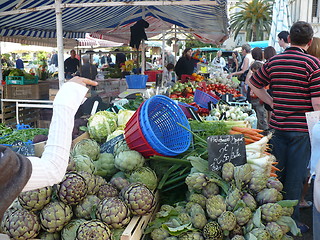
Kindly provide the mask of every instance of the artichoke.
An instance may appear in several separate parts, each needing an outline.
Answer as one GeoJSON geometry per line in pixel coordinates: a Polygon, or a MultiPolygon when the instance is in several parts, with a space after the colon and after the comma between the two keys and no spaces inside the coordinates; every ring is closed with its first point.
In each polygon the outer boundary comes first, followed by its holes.
{"type": "Polygon", "coordinates": [[[116,155],[115,158],[115,166],[120,170],[125,172],[129,172],[134,170],[143,166],[145,162],[145,158],[138,152],[133,150],[129,150],[127,151],[121,152],[116,155]]]}
{"type": "Polygon", "coordinates": [[[101,186],[107,183],[107,182],[103,177],[96,175],[94,175],[94,180],[95,184],[94,188],[90,191],[90,193],[88,191],[88,194],[95,194],[98,192],[101,186]]]}
{"type": "Polygon", "coordinates": [[[205,214],[205,212],[201,206],[200,204],[192,202],[188,202],[186,205],[185,209],[187,213],[191,216],[198,213],[205,214]]]}
{"type": "Polygon", "coordinates": [[[242,165],[234,167],[234,177],[237,188],[241,189],[244,186],[249,183],[252,177],[252,169],[250,165],[251,164],[246,164],[242,165]]]}
{"type": "Polygon", "coordinates": [[[120,199],[116,197],[108,197],[110,198],[106,198],[102,201],[100,203],[97,207],[96,211],[96,215],[98,219],[105,223],[112,228],[122,228],[126,226],[130,221],[130,211],[124,202],[120,199]]]}
{"type": "Polygon", "coordinates": [[[129,146],[127,144],[125,139],[122,140],[117,142],[115,146],[114,147],[113,152],[114,156],[118,155],[121,152],[130,150],[129,146]]]}
{"type": "Polygon", "coordinates": [[[266,229],[267,231],[270,235],[273,240],[281,240],[284,234],[281,227],[276,223],[274,222],[269,222],[268,224],[267,222],[266,229]]]}
{"type": "Polygon", "coordinates": [[[252,212],[251,212],[250,208],[246,207],[241,207],[243,208],[239,208],[235,211],[234,212],[235,217],[236,215],[237,223],[241,226],[242,226],[246,224],[250,220],[252,216],[252,212]]]}
{"type": "Polygon", "coordinates": [[[178,218],[181,222],[183,224],[189,224],[191,222],[191,218],[189,214],[187,213],[180,213],[178,216],[178,218]]]}
{"type": "Polygon", "coordinates": [[[292,216],[293,212],[294,212],[294,208],[292,207],[282,207],[282,216],[292,216]]]}
{"type": "Polygon", "coordinates": [[[168,231],[162,228],[158,228],[154,229],[151,233],[151,239],[154,240],[163,240],[168,237],[170,236],[168,231]]]}
{"type": "Polygon", "coordinates": [[[130,174],[129,181],[130,183],[134,183],[139,182],[144,184],[151,190],[155,190],[157,186],[158,182],[157,176],[156,174],[151,168],[147,167],[142,167],[135,170],[130,174]]]}
{"type": "Polygon", "coordinates": [[[209,182],[207,185],[202,188],[202,194],[207,198],[211,197],[211,196],[219,194],[219,188],[217,184],[213,182],[209,182]]]}
{"type": "Polygon", "coordinates": [[[41,210],[39,215],[40,219],[41,227],[48,232],[52,233],[55,232],[60,231],[71,219],[73,215],[73,213],[71,207],[59,201],[53,201],[49,203],[41,210]]]}
{"type": "Polygon", "coordinates": [[[270,240],[270,235],[265,229],[261,228],[257,228],[253,229],[250,233],[254,235],[257,239],[266,240],[270,240]]]}
{"type": "Polygon", "coordinates": [[[19,202],[23,208],[24,208],[31,211],[37,211],[41,210],[44,206],[50,202],[51,198],[52,190],[52,186],[47,186],[49,187],[46,187],[29,191],[20,193],[18,197],[19,202]]]}
{"type": "Polygon", "coordinates": [[[75,155],[77,156],[73,156],[73,160],[75,163],[75,168],[77,172],[81,171],[85,171],[91,173],[95,173],[95,166],[92,159],[89,156],[85,155],[75,155]]]}
{"type": "Polygon", "coordinates": [[[98,189],[97,187],[96,189],[96,184],[97,184],[96,182],[97,178],[91,173],[84,171],[83,171],[76,172],[79,174],[84,178],[88,189],[87,192],[87,194],[92,195],[96,194],[98,189]]]}
{"type": "Polygon", "coordinates": [[[69,172],[68,174],[67,172],[61,182],[57,185],[57,194],[59,198],[62,202],[66,204],[75,205],[79,203],[79,202],[83,200],[87,193],[87,189],[88,189],[85,179],[79,174],[75,172],[69,172]]]}
{"type": "Polygon", "coordinates": [[[77,231],[76,236],[76,240],[89,240],[96,239],[111,240],[111,235],[112,235],[111,231],[106,224],[98,220],[90,220],[92,221],[87,221],[81,224],[80,225],[77,231]]]}
{"type": "Polygon", "coordinates": [[[95,195],[87,195],[79,204],[74,207],[74,215],[78,218],[82,218],[88,220],[92,219],[92,214],[97,205],[100,203],[100,199],[95,195]]]}
{"type": "Polygon", "coordinates": [[[100,147],[98,143],[95,140],[91,139],[82,139],[82,140],[76,143],[73,148],[71,154],[72,156],[83,155],[87,155],[90,159],[95,160],[97,160],[100,154],[100,147]]]}
{"type": "Polygon", "coordinates": [[[242,236],[244,235],[243,228],[238,224],[236,224],[236,225],[232,231],[230,233],[230,237],[232,237],[238,235],[242,236]]]}
{"type": "Polygon", "coordinates": [[[189,197],[189,202],[191,202],[198,203],[204,210],[206,206],[206,202],[207,198],[204,196],[200,194],[192,193],[189,197]]]}
{"type": "Polygon", "coordinates": [[[124,173],[123,172],[119,172],[117,173],[111,178],[110,183],[114,186],[120,191],[124,188],[128,186],[130,184],[128,180],[126,178],[124,173]]]}
{"type": "Polygon", "coordinates": [[[264,176],[253,176],[250,181],[249,185],[249,189],[256,193],[260,192],[262,189],[266,188],[268,178],[264,176]]]}
{"type": "Polygon", "coordinates": [[[262,219],[266,220],[268,222],[274,222],[278,220],[281,217],[282,213],[282,208],[279,204],[275,203],[268,203],[261,206],[262,219]]]}
{"type": "Polygon", "coordinates": [[[109,153],[101,153],[99,157],[96,161],[93,162],[95,167],[96,172],[95,173],[96,175],[100,175],[100,176],[109,178],[110,177],[117,172],[118,172],[118,170],[115,166],[115,160],[113,154],[109,153]]]}
{"type": "Polygon", "coordinates": [[[101,185],[99,191],[97,193],[98,198],[102,200],[107,197],[117,197],[119,193],[118,192],[118,191],[113,185],[109,183],[104,183],[106,184],[101,185]]]}
{"type": "Polygon", "coordinates": [[[204,227],[202,232],[205,239],[208,240],[222,240],[223,238],[223,232],[221,228],[217,222],[211,221],[213,222],[208,222],[204,227]]]}
{"type": "MultiPolygon", "coordinates": [[[[61,240],[60,236],[60,232],[49,233],[45,231],[41,231],[39,235],[38,234],[37,239],[46,240],[61,240]]],[[[63,238],[62,240],[64,240],[63,238]]]]}
{"type": "Polygon", "coordinates": [[[266,184],[268,188],[274,188],[280,192],[283,190],[283,185],[277,178],[271,177],[269,179],[268,177],[267,183],[268,184],[266,184]]]}
{"type": "Polygon", "coordinates": [[[198,229],[203,229],[203,228],[207,223],[207,219],[205,214],[198,213],[191,215],[191,221],[193,226],[198,229]]]}
{"type": "Polygon", "coordinates": [[[74,160],[70,154],[69,158],[68,167],[67,165],[67,170],[65,171],[69,172],[72,171],[76,171],[76,165],[74,160]]]}
{"type": "Polygon", "coordinates": [[[189,191],[194,192],[201,192],[203,187],[207,185],[208,183],[208,177],[203,173],[196,172],[190,174],[186,177],[185,182],[187,184],[189,191]]]}
{"type": "Polygon", "coordinates": [[[234,229],[236,225],[237,221],[236,222],[236,217],[233,212],[229,211],[224,211],[218,218],[218,222],[222,230],[225,230],[230,231],[234,229]]]}
{"type": "Polygon", "coordinates": [[[73,219],[62,229],[61,234],[61,240],[67,240],[74,239],[76,238],[76,234],[78,227],[79,229],[80,224],[84,223],[87,220],[83,219],[73,219]]]}
{"type": "Polygon", "coordinates": [[[241,200],[242,194],[239,189],[235,188],[226,196],[226,197],[225,201],[227,205],[227,209],[232,211],[238,202],[239,201],[241,200]]]}
{"type": "Polygon", "coordinates": [[[179,240],[178,237],[172,236],[168,237],[163,240],[179,240]]]}
{"type": "Polygon", "coordinates": [[[185,233],[184,233],[179,236],[179,240],[204,240],[204,238],[200,232],[187,232],[185,233]]]}
{"type": "Polygon", "coordinates": [[[234,176],[234,165],[230,162],[226,162],[228,163],[223,164],[222,168],[221,172],[222,170],[222,178],[226,181],[231,182],[229,181],[233,180],[234,176]]]}
{"type": "Polygon", "coordinates": [[[220,195],[215,195],[217,196],[213,196],[207,199],[206,204],[206,210],[209,217],[214,220],[218,218],[225,210],[226,212],[226,207],[227,207],[223,197],[220,195]]]}
{"type": "Polygon", "coordinates": [[[247,207],[249,207],[251,211],[255,211],[257,207],[257,204],[253,196],[250,194],[246,192],[245,192],[242,197],[243,202],[245,203],[247,207]]]}
{"type": "Polygon", "coordinates": [[[121,191],[121,196],[122,198],[129,207],[133,215],[144,215],[150,213],[151,213],[155,206],[156,202],[154,194],[144,185],[140,183],[135,183],[131,184],[126,188],[121,191]]]}
{"type": "Polygon", "coordinates": [[[38,216],[35,213],[22,208],[18,209],[11,208],[6,211],[1,222],[1,228],[2,232],[6,234],[11,238],[19,240],[31,239],[36,237],[38,234],[40,230],[40,225],[38,216]]]}
{"type": "Polygon", "coordinates": [[[256,201],[261,205],[267,203],[274,203],[278,201],[279,193],[276,189],[272,188],[271,189],[267,188],[266,188],[261,191],[257,193],[256,197],[256,201]]]}

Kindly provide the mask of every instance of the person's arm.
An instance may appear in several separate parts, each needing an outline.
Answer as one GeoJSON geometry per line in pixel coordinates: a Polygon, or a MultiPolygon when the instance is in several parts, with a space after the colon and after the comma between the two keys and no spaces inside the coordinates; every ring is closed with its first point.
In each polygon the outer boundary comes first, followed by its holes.
{"type": "Polygon", "coordinates": [[[244,58],[244,62],[243,63],[242,68],[241,70],[236,72],[231,73],[226,77],[230,78],[235,75],[239,76],[240,75],[244,73],[249,67],[249,60],[248,58],[244,58]]]}
{"type": "Polygon", "coordinates": [[[220,64],[223,69],[226,65],[226,62],[224,58],[222,57],[220,57],[220,64]]]}
{"type": "Polygon", "coordinates": [[[74,115],[82,102],[88,90],[88,88],[84,85],[88,84],[94,86],[98,83],[88,79],[79,77],[75,77],[63,85],[56,96],[53,105],[53,114],[49,130],[48,140],[41,158],[33,157],[28,157],[32,165],[32,175],[22,191],[27,191],[53,185],[60,182],[65,174],[68,163],[72,139],[72,132],[74,124],[74,115]]]}
{"type": "Polygon", "coordinates": [[[311,99],[311,100],[314,111],[319,111],[320,109],[320,97],[314,97],[312,98],[311,99]]]}

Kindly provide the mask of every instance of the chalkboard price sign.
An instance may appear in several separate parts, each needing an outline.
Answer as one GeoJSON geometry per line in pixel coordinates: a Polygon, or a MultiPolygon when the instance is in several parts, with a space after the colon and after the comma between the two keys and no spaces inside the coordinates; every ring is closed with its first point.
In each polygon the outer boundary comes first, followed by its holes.
{"type": "Polygon", "coordinates": [[[224,135],[210,136],[207,138],[208,148],[208,155],[209,169],[213,171],[220,171],[224,163],[228,162],[232,162],[236,166],[242,165],[246,163],[246,152],[244,140],[242,134],[237,134],[235,135],[224,135]]]}
{"type": "Polygon", "coordinates": [[[12,144],[11,149],[15,152],[25,156],[35,156],[34,144],[27,144],[21,141],[17,141],[12,144]]]}
{"type": "Polygon", "coordinates": [[[103,153],[113,153],[114,147],[118,141],[120,141],[124,139],[124,135],[122,134],[104,143],[100,146],[100,152],[103,153]]]}

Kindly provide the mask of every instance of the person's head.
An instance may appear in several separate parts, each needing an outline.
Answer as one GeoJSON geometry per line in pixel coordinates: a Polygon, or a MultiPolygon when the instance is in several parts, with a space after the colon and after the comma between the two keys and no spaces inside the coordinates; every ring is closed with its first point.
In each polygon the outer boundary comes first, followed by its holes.
{"type": "Polygon", "coordinates": [[[256,60],[262,61],[263,59],[263,52],[261,48],[260,47],[256,47],[252,49],[251,54],[253,59],[256,60]]]}
{"type": "Polygon", "coordinates": [[[289,45],[289,43],[288,39],[289,33],[288,31],[282,31],[277,35],[278,37],[278,42],[280,47],[285,48],[289,45]]]}
{"type": "Polygon", "coordinates": [[[89,55],[84,55],[83,57],[82,55],[82,60],[84,64],[87,63],[89,63],[90,58],[89,55]]]}
{"type": "Polygon", "coordinates": [[[273,46],[269,46],[265,48],[264,51],[264,57],[267,61],[268,60],[275,55],[276,55],[276,51],[274,47],[273,46]]]}
{"type": "Polygon", "coordinates": [[[292,45],[303,46],[310,45],[312,41],[313,35],[314,33],[312,27],[309,23],[303,21],[299,21],[295,23],[294,23],[291,28],[290,30],[289,41],[291,44],[292,45]]]}
{"type": "Polygon", "coordinates": [[[233,53],[232,51],[232,56],[233,58],[237,58],[239,55],[238,51],[234,51],[233,53]]]}
{"type": "Polygon", "coordinates": [[[250,69],[252,72],[256,72],[259,68],[262,68],[260,67],[264,64],[263,63],[259,61],[256,61],[252,63],[250,67],[250,69]]]}
{"type": "Polygon", "coordinates": [[[186,57],[190,58],[192,54],[192,49],[191,48],[186,48],[183,52],[182,54],[185,58],[186,57]]]}
{"type": "Polygon", "coordinates": [[[218,51],[217,52],[217,57],[221,57],[222,55],[222,51],[220,50],[218,51]]]}
{"type": "Polygon", "coordinates": [[[168,71],[173,71],[174,69],[174,64],[170,63],[168,63],[166,67],[168,71]]]}
{"type": "Polygon", "coordinates": [[[314,56],[320,59],[320,38],[316,37],[313,37],[313,40],[310,46],[307,51],[309,54],[314,56]]]}
{"type": "Polygon", "coordinates": [[[250,53],[251,51],[251,46],[247,43],[246,43],[242,45],[242,55],[244,55],[245,57],[245,55],[250,53]]]}
{"type": "Polygon", "coordinates": [[[71,50],[70,53],[71,58],[75,58],[76,56],[76,51],[75,50],[71,50]]]}

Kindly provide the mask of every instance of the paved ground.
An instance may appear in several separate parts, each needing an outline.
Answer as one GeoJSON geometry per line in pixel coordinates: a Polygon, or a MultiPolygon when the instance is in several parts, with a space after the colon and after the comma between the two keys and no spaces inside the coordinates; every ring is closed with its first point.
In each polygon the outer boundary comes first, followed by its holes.
{"type": "MultiPolygon", "coordinates": [[[[296,237],[293,239],[298,240],[312,240],[313,238],[312,220],[312,206],[311,208],[301,209],[300,211],[301,217],[301,221],[306,224],[310,227],[310,230],[301,237],[296,237]]],[[[311,184],[306,199],[312,201],[313,199],[313,184],[311,184]]],[[[320,233],[320,228],[319,230],[319,235],[320,233]]]]}

